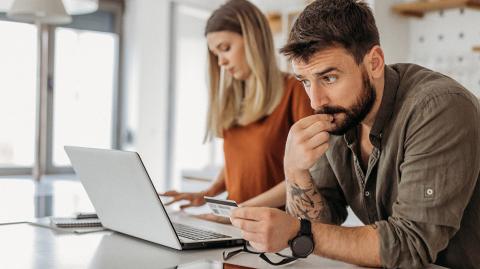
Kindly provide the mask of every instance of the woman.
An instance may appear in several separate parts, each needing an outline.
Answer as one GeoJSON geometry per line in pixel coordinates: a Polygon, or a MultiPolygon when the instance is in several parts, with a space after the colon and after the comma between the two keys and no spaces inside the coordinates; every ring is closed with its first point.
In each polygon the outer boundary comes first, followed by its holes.
{"type": "Polygon", "coordinates": [[[246,0],[231,0],[215,11],[208,20],[205,31],[209,52],[209,107],[205,140],[209,140],[214,137],[224,138],[224,149],[225,165],[212,185],[207,190],[196,193],[179,193],[175,191],[166,192],[162,195],[174,197],[170,203],[187,199],[190,203],[181,207],[204,205],[204,196],[215,196],[227,190],[229,199],[234,200],[244,206],[256,206],[283,207],[285,203],[285,190],[283,164],[285,144],[290,127],[298,120],[313,113],[309,104],[309,100],[300,83],[290,75],[284,74],[278,69],[275,57],[275,50],[270,29],[266,19],[259,9],[246,0]]]}

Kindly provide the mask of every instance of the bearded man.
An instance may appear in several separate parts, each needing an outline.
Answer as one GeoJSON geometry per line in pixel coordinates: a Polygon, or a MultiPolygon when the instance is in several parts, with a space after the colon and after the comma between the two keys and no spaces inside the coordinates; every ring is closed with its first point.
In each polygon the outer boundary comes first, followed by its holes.
{"type": "Polygon", "coordinates": [[[232,224],[242,230],[245,239],[256,249],[265,252],[274,252],[290,246],[293,256],[303,258],[312,253],[326,257],[364,266],[395,268],[421,268],[432,263],[453,268],[476,268],[480,263],[480,193],[478,180],[480,168],[480,108],[477,99],[453,79],[414,64],[385,65],[377,28],[372,12],[364,2],[352,0],[316,0],[300,14],[291,31],[288,42],[282,51],[291,61],[295,75],[303,84],[316,114],[300,120],[291,128],[287,141],[284,162],[287,191],[287,213],[277,209],[245,207],[235,210],[231,216],[232,224]],[[347,215],[348,205],[365,225],[360,227],[340,227],[347,215]]]}

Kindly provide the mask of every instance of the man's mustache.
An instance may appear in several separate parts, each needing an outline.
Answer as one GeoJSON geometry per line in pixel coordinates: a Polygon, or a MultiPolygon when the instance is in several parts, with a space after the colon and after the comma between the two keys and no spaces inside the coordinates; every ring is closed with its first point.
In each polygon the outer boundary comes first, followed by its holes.
{"type": "Polygon", "coordinates": [[[315,114],[333,114],[342,113],[346,113],[347,111],[345,108],[337,106],[324,106],[319,109],[315,110],[315,114]]]}

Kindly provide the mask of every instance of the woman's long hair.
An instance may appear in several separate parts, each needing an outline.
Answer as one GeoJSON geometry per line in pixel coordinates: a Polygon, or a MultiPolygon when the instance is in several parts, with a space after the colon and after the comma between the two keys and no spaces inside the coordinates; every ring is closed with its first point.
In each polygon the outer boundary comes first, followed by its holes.
{"type": "Polygon", "coordinates": [[[267,19],[259,9],[246,0],[230,0],[212,13],[207,23],[205,34],[221,31],[228,31],[237,33],[243,36],[246,59],[252,73],[247,82],[234,79],[228,72],[224,72],[218,65],[218,57],[209,51],[208,63],[209,75],[209,106],[207,118],[207,128],[205,136],[205,142],[214,137],[223,137],[224,130],[236,125],[244,126],[260,119],[272,113],[282,99],[284,78],[277,65],[272,35],[267,19]]]}

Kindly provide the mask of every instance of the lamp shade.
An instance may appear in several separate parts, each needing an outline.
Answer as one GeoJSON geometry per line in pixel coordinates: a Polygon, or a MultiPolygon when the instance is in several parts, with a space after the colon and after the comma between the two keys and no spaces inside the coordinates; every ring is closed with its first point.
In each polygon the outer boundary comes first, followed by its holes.
{"type": "Polygon", "coordinates": [[[13,0],[0,0],[0,12],[7,12],[10,8],[13,2],[13,0]]]}
{"type": "Polygon", "coordinates": [[[71,16],[67,14],[64,6],[62,0],[15,0],[7,14],[7,17],[17,20],[27,22],[33,22],[47,24],[69,24],[72,20],[71,16]]]}
{"type": "Polygon", "coordinates": [[[98,8],[99,4],[98,0],[63,0],[67,13],[71,15],[78,15],[90,13],[95,12],[98,8]]]}

